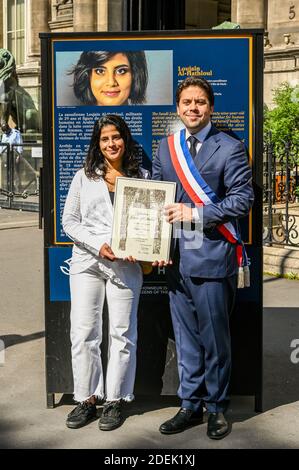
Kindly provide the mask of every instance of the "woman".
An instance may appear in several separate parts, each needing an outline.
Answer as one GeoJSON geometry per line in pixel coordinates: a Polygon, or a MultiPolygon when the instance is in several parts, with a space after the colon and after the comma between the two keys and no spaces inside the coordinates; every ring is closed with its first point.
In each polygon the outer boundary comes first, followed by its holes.
{"type": "Polygon", "coordinates": [[[146,89],[148,80],[148,75],[145,55],[143,51],[125,51],[121,52],[107,51],[88,51],[82,53],[77,64],[72,71],[74,78],[73,86],[75,95],[84,105],[114,106],[134,104],[143,104],[145,100],[146,89]]]}
{"type": "Polygon", "coordinates": [[[66,425],[71,428],[81,427],[97,417],[96,398],[106,399],[99,424],[100,430],[111,430],[120,426],[123,421],[121,410],[122,402],[132,401],[136,364],[137,318],[138,301],[142,284],[142,273],[140,265],[131,257],[124,260],[116,259],[110,247],[113,209],[112,205],[116,180],[117,176],[138,177],[148,177],[146,171],[140,169],[135,153],[134,143],[129,129],[124,121],[117,115],[106,115],[95,123],[89,149],[84,166],[73,178],[66,201],[63,216],[63,227],[65,232],[74,242],[72,259],[70,269],[72,362],[74,383],[74,399],[80,403],[68,416],[66,425]],[[105,296],[107,301],[109,320],[109,339],[106,381],[104,381],[100,348],[102,337],[102,315],[105,296]]]}

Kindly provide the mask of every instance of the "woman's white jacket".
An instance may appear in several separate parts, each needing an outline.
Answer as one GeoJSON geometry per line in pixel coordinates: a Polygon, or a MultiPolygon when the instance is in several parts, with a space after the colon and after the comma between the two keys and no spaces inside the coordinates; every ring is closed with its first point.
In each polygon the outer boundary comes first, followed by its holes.
{"type": "MultiPolygon", "coordinates": [[[[71,274],[79,273],[85,270],[97,261],[102,261],[99,257],[99,251],[104,243],[111,244],[113,213],[113,208],[107,186],[101,177],[96,180],[88,179],[82,167],[75,175],[73,179],[69,190],[64,208],[62,222],[63,228],[68,237],[74,241],[73,252],[70,269],[71,274]]],[[[149,178],[149,172],[142,169],[143,178],[149,178]]],[[[108,265],[103,261],[104,265],[108,265]]]]}

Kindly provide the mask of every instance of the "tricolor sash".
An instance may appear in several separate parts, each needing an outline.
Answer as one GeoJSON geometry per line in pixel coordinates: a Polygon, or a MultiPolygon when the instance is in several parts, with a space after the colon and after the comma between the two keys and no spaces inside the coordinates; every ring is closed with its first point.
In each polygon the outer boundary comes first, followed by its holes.
{"type": "MultiPolygon", "coordinates": [[[[213,203],[219,203],[220,200],[213,190],[209,186],[202,177],[199,171],[195,165],[186,142],[185,133],[185,129],[167,137],[169,150],[173,166],[180,182],[188,195],[195,205],[207,205],[213,203]]],[[[239,235],[231,221],[217,226],[218,231],[231,243],[236,244],[236,252],[239,270],[238,275],[238,287],[249,287],[250,284],[248,260],[244,245],[239,235]]]]}

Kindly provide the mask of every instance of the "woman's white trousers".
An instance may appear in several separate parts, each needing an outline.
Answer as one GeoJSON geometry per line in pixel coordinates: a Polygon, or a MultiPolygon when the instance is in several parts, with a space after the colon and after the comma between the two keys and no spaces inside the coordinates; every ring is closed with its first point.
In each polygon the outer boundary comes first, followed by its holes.
{"type": "Polygon", "coordinates": [[[72,362],[74,385],[74,399],[79,402],[83,401],[93,395],[104,398],[108,401],[123,399],[127,401],[132,401],[136,367],[137,315],[139,297],[142,285],[142,273],[140,265],[122,261],[108,262],[104,261],[94,264],[83,272],[70,275],[71,302],[71,328],[72,362]],[[104,381],[100,347],[102,339],[102,318],[105,295],[107,300],[109,321],[108,334],[109,338],[106,380],[104,381]],[[101,269],[107,267],[106,272],[101,269]]]}

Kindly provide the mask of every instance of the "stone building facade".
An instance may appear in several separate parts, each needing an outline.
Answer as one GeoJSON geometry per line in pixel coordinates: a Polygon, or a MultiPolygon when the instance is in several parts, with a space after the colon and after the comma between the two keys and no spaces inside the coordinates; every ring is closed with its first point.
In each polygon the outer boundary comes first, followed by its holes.
{"type": "MultiPolygon", "coordinates": [[[[40,107],[40,91],[41,87],[40,68],[40,49],[39,32],[118,31],[122,30],[123,24],[123,17],[126,5],[136,6],[141,5],[147,0],[0,0],[0,47],[8,48],[15,55],[17,62],[17,70],[20,83],[32,96],[38,108],[40,107]]],[[[231,0],[185,0],[185,29],[208,29],[226,20],[230,20],[245,28],[265,28],[265,82],[264,92],[266,104],[271,105],[272,89],[282,82],[287,80],[293,84],[299,82],[299,0],[231,0]]],[[[165,4],[171,4],[174,0],[164,0],[165,4]]],[[[138,12],[142,15],[142,9],[138,12]]]]}
{"type": "Polygon", "coordinates": [[[245,28],[262,28],[265,30],[264,43],[265,63],[264,74],[264,100],[267,105],[271,107],[272,101],[272,90],[285,80],[294,85],[299,84],[299,0],[251,0],[250,2],[246,0],[232,0],[232,9],[231,13],[232,21],[236,22],[245,28]]]}

